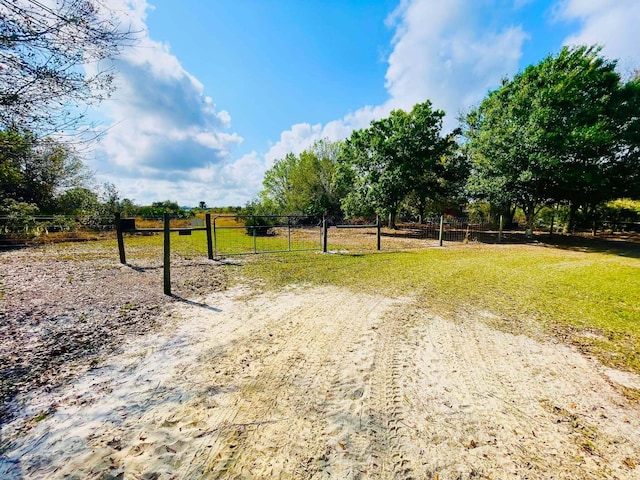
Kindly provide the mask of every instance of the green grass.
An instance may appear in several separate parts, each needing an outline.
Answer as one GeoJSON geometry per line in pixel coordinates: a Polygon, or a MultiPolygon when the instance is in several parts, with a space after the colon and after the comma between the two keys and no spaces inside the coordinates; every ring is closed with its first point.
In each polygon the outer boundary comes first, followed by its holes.
{"type": "Polygon", "coordinates": [[[490,312],[502,320],[493,323],[516,333],[530,333],[537,330],[558,335],[580,346],[584,351],[597,355],[605,364],[640,372],[640,260],[608,254],[579,252],[533,246],[506,246],[470,245],[408,252],[356,255],[294,254],[254,258],[242,268],[244,276],[277,288],[288,284],[335,285],[356,290],[395,296],[414,296],[426,308],[446,316],[466,315],[481,311],[490,312]]]}

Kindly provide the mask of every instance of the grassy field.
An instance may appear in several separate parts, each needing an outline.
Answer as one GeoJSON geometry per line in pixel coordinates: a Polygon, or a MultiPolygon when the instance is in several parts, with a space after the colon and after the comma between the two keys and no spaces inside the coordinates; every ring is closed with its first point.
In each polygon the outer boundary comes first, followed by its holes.
{"type": "Polygon", "coordinates": [[[531,334],[537,332],[556,335],[577,345],[585,351],[598,357],[606,364],[640,373],[640,260],[611,254],[579,252],[525,245],[511,246],[462,245],[439,249],[427,249],[418,251],[361,255],[325,255],[315,254],[261,257],[253,259],[243,267],[243,275],[270,287],[277,287],[290,284],[337,285],[356,290],[376,292],[397,296],[418,297],[420,305],[444,316],[475,314],[501,328],[517,333],[531,334]]]}
{"type": "MultiPolygon", "coordinates": [[[[238,280],[255,282],[267,288],[277,288],[292,284],[315,285],[336,285],[355,290],[416,298],[419,306],[450,318],[460,315],[474,315],[498,327],[516,333],[553,335],[578,346],[587,353],[596,356],[607,365],[640,373],[640,260],[629,256],[591,251],[578,251],[534,245],[510,245],[452,244],[447,247],[388,253],[324,254],[317,252],[301,252],[248,257],[241,268],[234,267],[238,280]]],[[[188,257],[206,255],[204,232],[195,232],[191,237],[172,234],[172,248],[175,253],[188,257]]],[[[161,255],[162,236],[129,236],[125,243],[137,252],[154,252],[161,255]]],[[[273,250],[286,248],[286,241],[281,237],[257,239],[262,242],[273,242],[273,250]]],[[[252,237],[244,234],[247,251],[254,245],[252,237]]]]}

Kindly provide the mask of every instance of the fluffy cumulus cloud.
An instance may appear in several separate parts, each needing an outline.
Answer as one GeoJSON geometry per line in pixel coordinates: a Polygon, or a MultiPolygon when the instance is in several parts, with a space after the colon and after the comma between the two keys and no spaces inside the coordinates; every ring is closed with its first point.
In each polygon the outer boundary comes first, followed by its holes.
{"type": "Polygon", "coordinates": [[[636,0],[564,0],[557,5],[556,16],[559,20],[579,22],[579,30],[565,39],[565,44],[569,45],[584,44],[589,45],[598,44],[602,46],[604,55],[619,60],[618,69],[623,76],[630,77],[640,66],[640,51],[637,47],[640,43],[640,30],[637,25],[640,18],[640,2],[636,0]]]}
{"type": "Polygon", "coordinates": [[[512,74],[517,70],[523,44],[527,36],[520,26],[509,26],[498,30],[484,27],[480,22],[481,14],[488,15],[492,6],[490,2],[477,2],[466,0],[451,0],[447,2],[428,0],[417,0],[410,2],[403,2],[389,19],[396,27],[393,51],[389,58],[389,66],[386,77],[386,85],[393,108],[410,109],[414,104],[430,99],[436,108],[444,110],[447,114],[445,129],[449,130],[455,127],[457,115],[481,99],[489,89],[497,84],[501,77],[512,74]]]}
{"type": "MultiPolygon", "coordinates": [[[[111,8],[122,15],[122,23],[143,34],[140,43],[117,60],[117,90],[113,99],[103,104],[101,114],[108,120],[98,159],[103,178],[116,184],[124,194],[142,203],[170,198],[192,206],[202,200],[211,205],[244,204],[259,191],[264,171],[289,152],[299,153],[320,139],[338,140],[348,137],[354,129],[366,128],[372,120],[384,117],[395,108],[409,109],[416,103],[430,99],[436,108],[446,111],[445,131],[457,126],[457,116],[476,104],[504,77],[513,75],[519,67],[523,46],[529,37],[521,26],[503,20],[489,21],[497,8],[515,14],[534,0],[402,0],[387,21],[394,34],[384,83],[389,97],[380,105],[368,105],[326,124],[298,123],[282,133],[264,154],[250,153],[239,158],[232,153],[243,139],[230,129],[230,114],[217,109],[213,100],[205,95],[202,83],[184,68],[167,45],[149,38],[145,20],[149,6],[145,0],[107,0],[111,8]]],[[[554,20],[577,25],[575,33],[566,38],[565,44],[602,44],[606,56],[619,59],[620,72],[629,75],[640,65],[640,31],[635,24],[640,15],[640,2],[636,0],[558,0],[554,5],[554,20]]]]}
{"type": "MultiPolygon", "coordinates": [[[[141,202],[173,198],[188,204],[196,204],[215,195],[213,185],[223,183],[229,200],[243,200],[247,195],[241,181],[254,177],[238,173],[238,168],[252,163],[245,159],[233,161],[232,151],[243,139],[237,134],[229,131],[231,117],[226,111],[218,111],[212,99],[204,94],[204,85],[187,71],[166,45],[150,39],[145,22],[148,5],[144,0],[111,0],[109,7],[120,16],[121,24],[138,33],[139,43],[127,49],[115,60],[116,88],[114,96],[102,105],[100,113],[109,121],[95,158],[100,162],[98,168],[105,180],[114,182],[124,194],[141,202]]],[[[254,191],[260,186],[258,179],[249,187],[254,191]]],[[[254,164],[253,171],[264,171],[254,164]]],[[[223,191],[218,196],[223,200],[223,191]]]]}
{"type": "Polygon", "coordinates": [[[364,107],[326,125],[299,124],[282,133],[279,141],[271,147],[266,155],[267,165],[290,152],[299,153],[321,137],[336,140],[348,137],[354,129],[366,128],[372,120],[382,118],[395,109],[410,110],[415,104],[430,99],[435,107],[448,113],[443,127],[450,132],[457,124],[457,116],[482,99],[490,88],[496,86],[501,78],[516,72],[526,34],[519,26],[510,26],[497,30],[484,27],[480,22],[480,13],[490,14],[491,2],[466,0],[403,0],[387,20],[389,27],[395,29],[392,52],[388,58],[386,81],[388,100],[382,105],[364,107]]]}

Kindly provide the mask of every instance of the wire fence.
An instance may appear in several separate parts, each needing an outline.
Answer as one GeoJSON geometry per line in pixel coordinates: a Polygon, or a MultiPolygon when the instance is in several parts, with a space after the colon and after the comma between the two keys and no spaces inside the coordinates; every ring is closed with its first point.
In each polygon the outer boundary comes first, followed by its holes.
{"type": "Polygon", "coordinates": [[[322,246],[322,216],[312,215],[310,216],[216,216],[213,220],[213,250],[215,256],[302,251],[320,250],[322,246]]]}

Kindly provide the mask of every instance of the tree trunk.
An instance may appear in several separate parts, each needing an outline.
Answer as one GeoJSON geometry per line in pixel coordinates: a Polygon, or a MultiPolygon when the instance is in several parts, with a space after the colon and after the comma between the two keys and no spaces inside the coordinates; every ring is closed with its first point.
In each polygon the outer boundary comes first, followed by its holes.
{"type": "Polygon", "coordinates": [[[567,233],[574,233],[575,229],[575,219],[578,207],[575,201],[571,201],[570,206],[568,219],[567,224],[567,233]]]}
{"type": "Polygon", "coordinates": [[[424,221],[425,205],[422,201],[418,204],[419,222],[421,225],[424,221]]]}
{"type": "Polygon", "coordinates": [[[532,235],[534,222],[536,210],[534,205],[528,205],[522,209],[525,214],[526,226],[525,224],[526,232],[526,237],[531,239],[532,235]]]}
{"type": "Polygon", "coordinates": [[[389,217],[388,228],[396,230],[396,223],[397,209],[393,206],[389,213],[389,217]]]}

